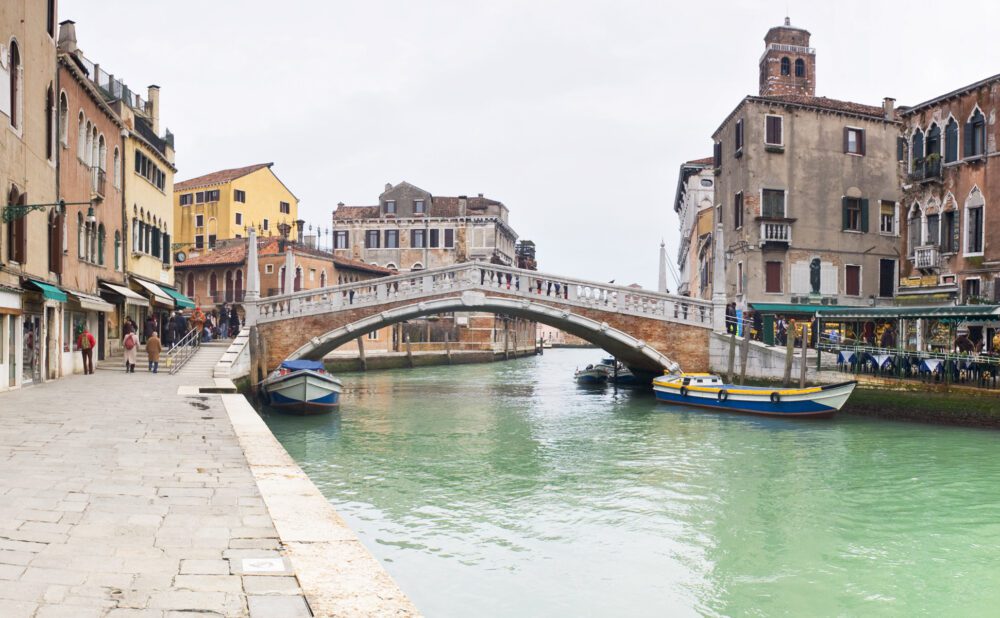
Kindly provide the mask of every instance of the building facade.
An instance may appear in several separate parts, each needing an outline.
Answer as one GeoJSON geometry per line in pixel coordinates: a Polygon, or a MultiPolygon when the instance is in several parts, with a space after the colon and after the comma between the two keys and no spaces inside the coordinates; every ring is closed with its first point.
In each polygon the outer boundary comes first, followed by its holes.
{"type": "Polygon", "coordinates": [[[287,238],[297,240],[299,232],[296,222],[298,218],[298,200],[272,170],[273,163],[263,163],[244,167],[217,171],[177,183],[174,187],[174,216],[176,231],[173,242],[189,254],[196,254],[213,247],[217,241],[246,237],[248,226],[256,226],[259,237],[281,236],[281,225],[288,225],[287,238]]]}
{"type": "Polygon", "coordinates": [[[678,294],[706,299],[711,298],[711,247],[715,177],[713,173],[713,158],[708,158],[689,161],[681,165],[674,203],[674,210],[678,217],[680,226],[680,244],[677,257],[679,279],[678,294]]]}
{"type": "Polygon", "coordinates": [[[769,30],[760,69],[761,95],[745,97],[713,134],[716,220],[723,222],[726,271],[725,296],[743,309],[752,304],[872,305],[893,303],[898,278],[899,200],[897,140],[900,126],[889,98],[879,107],[815,96],[815,50],[809,47],[809,32],[787,24],[769,30]]]}
{"type": "Polygon", "coordinates": [[[50,260],[61,247],[50,247],[50,227],[62,214],[56,205],[56,121],[56,2],[12,0],[0,3],[0,125],[4,126],[0,140],[0,180],[3,190],[3,216],[0,220],[0,391],[56,377],[60,374],[64,293],[48,286],[58,284],[60,260],[50,260]]]}
{"type": "Polygon", "coordinates": [[[1000,129],[995,121],[1000,105],[1000,74],[899,111],[904,124],[904,138],[900,146],[905,165],[902,176],[904,215],[902,239],[903,265],[900,282],[900,301],[913,304],[1000,303],[1000,214],[1000,129]]]}

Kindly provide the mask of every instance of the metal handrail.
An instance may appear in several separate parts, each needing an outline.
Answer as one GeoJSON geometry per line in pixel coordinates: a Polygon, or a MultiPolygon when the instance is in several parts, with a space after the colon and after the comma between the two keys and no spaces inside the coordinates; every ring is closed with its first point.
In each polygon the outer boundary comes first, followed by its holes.
{"type": "Polygon", "coordinates": [[[169,373],[172,375],[178,371],[193,357],[200,347],[201,342],[200,331],[196,328],[191,328],[167,353],[167,365],[169,368],[169,373]]]}

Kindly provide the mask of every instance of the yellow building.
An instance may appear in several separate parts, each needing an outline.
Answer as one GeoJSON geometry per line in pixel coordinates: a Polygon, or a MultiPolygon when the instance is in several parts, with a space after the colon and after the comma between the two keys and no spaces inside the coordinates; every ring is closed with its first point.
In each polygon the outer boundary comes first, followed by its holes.
{"type": "Polygon", "coordinates": [[[280,224],[290,225],[289,238],[296,239],[297,233],[295,222],[298,218],[298,200],[273,172],[271,163],[262,163],[244,167],[218,171],[177,183],[174,187],[174,216],[176,231],[173,243],[183,245],[183,250],[193,255],[213,247],[217,241],[246,237],[248,226],[255,226],[260,236],[280,236],[280,224]]]}

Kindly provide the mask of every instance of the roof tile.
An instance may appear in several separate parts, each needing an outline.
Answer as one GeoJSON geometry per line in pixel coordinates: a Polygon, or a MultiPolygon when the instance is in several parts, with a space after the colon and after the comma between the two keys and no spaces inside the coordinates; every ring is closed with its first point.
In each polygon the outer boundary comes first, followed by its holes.
{"type": "Polygon", "coordinates": [[[270,168],[274,163],[261,163],[248,166],[217,171],[187,180],[175,183],[174,188],[175,191],[181,191],[197,187],[223,184],[246,175],[263,168],[270,168]]]}

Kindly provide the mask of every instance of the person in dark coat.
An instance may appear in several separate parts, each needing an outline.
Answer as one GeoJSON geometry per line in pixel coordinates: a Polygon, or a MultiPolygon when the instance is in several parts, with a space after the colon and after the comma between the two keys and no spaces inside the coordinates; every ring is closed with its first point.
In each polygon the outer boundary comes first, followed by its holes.
{"type": "Polygon", "coordinates": [[[164,335],[162,343],[164,348],[171,348],[176,340],[176,315],[171,315],[166,324],[164,330],[164,335]]]}
{"type": "Polygon", "coordinates": [[[726,333],[736,333],[737,328],[736,319],[736,307],[735,303],[730,303],[726,305],[725,313],[726,329],[726,333]]]}
{"type": "Polygon", "coordinates": [[[229,321],[229,325],[230,337],[235,337],[239,333],[240,327],[240,318],[237,309],[236,305],[232,305],[230,312],[229,321]]]}
{"type": "Polygon", "coordinates": [[[896,348],[896,337],[894,328],[890,323],[882,334],[880,344],[882,348],[896,348]]]}
{"type": "Polygon", "coordinates": [[[754,310],[752,317],[752,327],[755,332],[755,340],[760,341],[762,340],[762,334],[763,328],[762,317],[759,311],[754,310]]]}
{"type": "Polygon", "coordinates": [[[144,339],[148,339],[153,332],[158,332],[157,324],[155,316],[150,315],[145,322],[143,333],[144,339]]]}
{"type": "Polygon", "coordinates": [[[179,341],[187,334],[188,327],[187,326],[187,320],[179,310],[175,313],[176,331],[176,338],[175,343],[179,341]]]}

